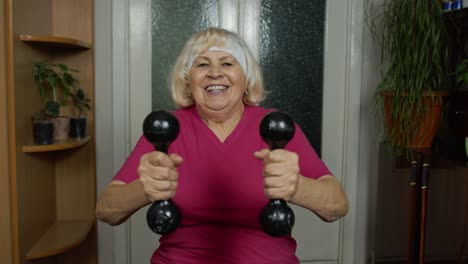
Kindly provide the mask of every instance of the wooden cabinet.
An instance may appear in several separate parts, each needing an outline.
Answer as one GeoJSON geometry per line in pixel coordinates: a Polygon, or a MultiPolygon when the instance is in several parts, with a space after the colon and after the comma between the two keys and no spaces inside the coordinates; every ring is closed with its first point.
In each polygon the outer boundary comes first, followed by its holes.
{"type": "MultiPolygon", "coordinates": [[[[35,62],[47,60],[54,63],[64,63],[80,71],[76,76],[89,98],[94,102],[94,65],[93,0],[44,0],[39,2],[34,0],[1,0],[2,19],[0,35],[4,41],[0,47],[0,58],[6,67],[0,69],[0,91],[1,104],[0,115],[2,128],[8,128],[0,133],[1,153],[7,156],[2,160],[1,181],[9,188],[2,187],[1,191],[7,193],[6,200],[2,201],[1,218],[6,216],[7,222],[0,222],[2,241],[12,241],[2,251],[14,264],[33,263],[72,263],[88,264],[97,263],[96,230],[94,212],[96,196],[94,106],[86,114],[88,120],[87,137],[80,140],[69,140],[45,146],[33,145],[31,115],[40,109],[41,103],[37,88],[33,78],[33,66],[35,62]],[[9,204],[9,210],[2,207],[9,204]]],[[[71,113],[71,106],[65,109],[65,114],[71,113]]]]}

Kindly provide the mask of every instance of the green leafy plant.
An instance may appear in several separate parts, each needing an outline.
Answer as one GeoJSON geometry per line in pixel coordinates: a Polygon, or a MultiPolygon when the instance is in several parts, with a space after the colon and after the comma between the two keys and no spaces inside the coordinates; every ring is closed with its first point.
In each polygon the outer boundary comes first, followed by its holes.
{"type": "Polygon", "coordinates": [[[78,70],[71,68],[64,64],[54,64],[47,62],[38,62],[34,64],[34,79],[38,87],[40,96],[44,105],[44,108],[34,114],[32,119],[41,120],[57,117],[60,115],[60,108],[68,104],[73,91],[78,89],[79,80],[74,77],[73,73],[79,72],[78,70]]]}
{"type": "Polygon", "coordinates": [[[382,78],[376,90],[375,98],[377,114],[380,119],[384,116],[386,104],[390,104],[391,113],[391,119],[396,122],[390,129],[384,130],[385,140],[389,145],[394,156],[402,155],[411,156],[411,141],[415,138],[418,127],[429,110],[425,103],[428,95],[431,101],[442,100],[435,96],[435,91],[445,89],[448,81],[446,72],[448,52],[444,42],[445,27],[442,10],[437,0],[385,0],[382,5],[383,11],[380,15],[373,17],[370,26],[371,33],[380,48],[381,68],[382,78]]]}
{"type": "Polygon", "coordinates": [[[34,113],[32,119],[35,120],[50,120],[51,118],[58,117],[60,113],[60,109],[59,111],[60,105],[56,102],[52,101],[48,101],[44,103],[44,107],[40,110],[34,113]]]}
{"type": "Polygon", "coordinates": [[[91,101],[90,99],[86,97],[84,90],[82,88],[78,88],[75,92],[71,94],[72,101],[77,111],[77,116],[80,118],[85,109],[90,110],[91,110],[91,101]]]}

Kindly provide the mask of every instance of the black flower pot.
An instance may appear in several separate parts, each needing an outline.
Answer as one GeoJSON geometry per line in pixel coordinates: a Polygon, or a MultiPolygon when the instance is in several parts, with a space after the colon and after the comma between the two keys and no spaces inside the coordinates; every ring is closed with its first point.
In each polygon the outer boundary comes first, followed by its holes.
{"type": "Polygon", "coordinates": [[[77,139],[84,138],[86,135],[86,124],[87,119],[83,117],[78,118],[72,117],[70,120],[70,137],[73,138],[77,139]]]}
{"type": "Polygon", "coordinates": [[[54,127],[52,122],[50,121],[33,121],[33,139],[35,144],[44,145],[49,145],[53,143],[53,137],[54,127]]]}

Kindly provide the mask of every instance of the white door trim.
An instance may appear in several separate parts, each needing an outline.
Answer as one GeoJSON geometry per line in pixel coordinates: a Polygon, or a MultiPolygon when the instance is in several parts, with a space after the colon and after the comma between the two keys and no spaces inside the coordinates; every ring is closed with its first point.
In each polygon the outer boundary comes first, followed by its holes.
{"type": "MultiPolygon", "coordinates": [[[[112,5],[112,69],[113,127],[113,172],[117,172],[119,168],[129,154],[131,144],[129,136],[129,125],[130,120],[129,115],[130,111],[129,98],[129,37],[130,34],[129,29],[129,0],[113,0],[112,5]]],[[[130,264],[130,232],[128,224],[123,224],[114,228],[114,264],[130,264]]]]}
{"type": "Polygon", "coordinates": [[[362,0],[350,0],[348,1],[327,1],[326,10],[324,57],[324,94],[323,113],[327,118],[323,118],[322,145],[322,158],[344,185],[350,204],[350,209],[348,215],[340,221],[340,244],[338,248],[339,263],[346,264],[356,263],[355,248],[360,248],[359,243],[364,243],[364,239],[356,239],[356,213],[356,198],[358,167],[360,112],[359,114],[360,96],[361,66],[359,58],[361,57],[360,45],[356,46],[356,41],[362,37],[362,16],[362,0]],[[341,159],[335,159],[334,156],[341,156],[341,159]]]}
{"type": "Polygon", "coordinates": [[[356,230],[356,222],[358,217],[367,217],[356,215],[357,207],[356,201],[358,185],[357,185],[359,166],[359,146],[361,90],[362,40],[363,0],[350,0],[345,2],[339,1],[327,1],[324,79],[324,113],[328,112],[323,124],[323,142],[333,144],[329,146],[322,146],[324,161],[328,164],[329,155],[342,155],[342,163],[338,165],[340,169],[341,179],[349,199],[350,207],[348,215],[341,220],[339,258],[342,264],[364,263],[359,260],[367,258],[358,254],[367,254],[357,250],[365,247],[365,239],[367,230],[356,230]],[[333,122],[340,122],[342,131],[333,131],[333,122]],[[330,115],[330,111],[334,113],[330,115]]]}

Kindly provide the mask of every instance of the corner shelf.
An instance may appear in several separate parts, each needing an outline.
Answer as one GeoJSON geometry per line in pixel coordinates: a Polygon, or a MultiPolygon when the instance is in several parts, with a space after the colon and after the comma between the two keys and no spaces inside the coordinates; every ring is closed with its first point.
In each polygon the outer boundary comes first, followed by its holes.
{"type": "MultiPolygon", "coordinates": [[[[65,0],[41,1],[41,8],[30,8],[38,1],[30,0],[13,0],[1,5],[1,18],[10,22],[0,34],[8,45],[0,45],[1,60],[6,60],[8,67],[4,69],[1,79],[14,80],[1,89],[0,95],[8,107],[7,119],[0,122],[7,133],[0,133],[1,142],[7,141],[8,148],[0,153],[16,158],[6,159],[7,170],[1,169],[0,178],[10,183],[6,188],[10,199],[1,203],[0,218],[9,218],[9,222],[0,226],[14,230],[6,235],[6,245],[0,245],[1,249],[15,264],[38,263],[69,264],[97,264],[98,258],[96,219],[94,215],[97,198],[95,123],[95,108],[89,109],[87,123],[87,134],[82,138],[56,141],[49,145],[39,145],[34,143],[30,117],[43,103],[39,94],[35,94],[34,65],[38,62],[45,61],[55,64],[64,64],[80,71],[76,76],[81,88],[93,103],[95,99],[95,53],[94,18],[96,0],[65,0]],[[30,201],[34,201],[34,209],[30,201]]],[[[74,108],[72,104],[63,109],[63,115],[72,115],[74,108]]],[[[5,263],[4,259],[0,256],[0,264],[5,263]]]]}
{"type": "Polygon", "coordinates": [[[42,35],[20,34],[19,39],[24,42],[41,43],[45,44],[49,44],[61,46],[88,49],[92,48],[92,44],[87,42],[76,39],[66,37],[52,36],[42,35]]]}
{"type": "Polygon", "coordinates": [[[94,219],[87,220],[57,220],[46,232],[26,255],[26,259],[30,260],[53,256],[66,252],[80,245],[84,240],[94,224],[94,219]]]}
{"type": "Polygon", "coordinates": [[[25,153],[44,152],[56,151],[70,149],[79,147],[85,144],[89,141],[91,137],[87,135],[87,137],[80,139],[72,139],[61,141],[59,141],[53,144],[49,145],[40,145],[34,144],[30,145],[26,145],[22,147],[22,151],[25,153]]]}

